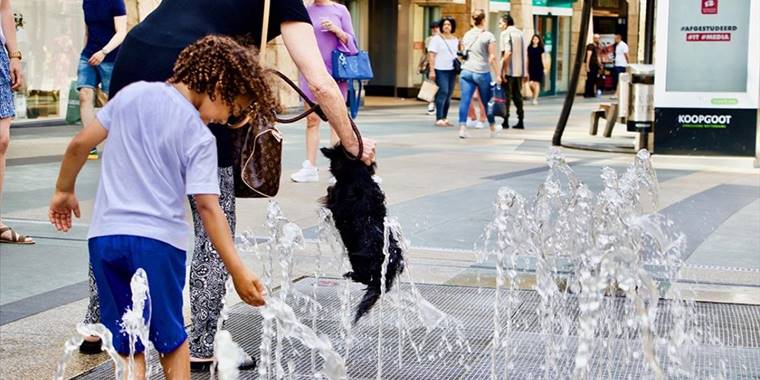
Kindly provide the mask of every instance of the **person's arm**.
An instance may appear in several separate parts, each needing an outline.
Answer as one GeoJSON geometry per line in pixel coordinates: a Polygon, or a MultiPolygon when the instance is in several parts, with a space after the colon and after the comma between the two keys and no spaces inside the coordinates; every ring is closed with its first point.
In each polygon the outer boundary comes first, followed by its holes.
{"type": "Polygon", "coordinates": [[[91,65],[96,66],[100,64],[105,59],[108,54],[121,45],[127,34],[127,15],[123,16],[118,16],[114,17],[114,24],[116,32],[105,46],[99,51],[93,54],[88,61],[91,65]]]}
{"type": "Polygon", "coordinates": [[[350,14],[347,9],[343,8],[340,19],[340,25],[336,25],[328,20],[323,25],[329,31],[335,34],[341,43],[348,49],[346,53],[353,54],[358,51],[355,41],[355,36],[350,14]]]}
{"type": "Polygon", "coordinates": [[[493,42],[489,43],[488,50],[489,56],[488,60],[491,67],[496,76],[495,81],[500,84],[502,81],[499,69],[499,65],[496,56],[496,41],[491,41],[493,42]]]}
{"type": "MultiPolygon", "coordinates": [[[[0,0],[0,13],[2,28],[2,30],[6,38],[5,46],[8,52],[12,55],[18,52],[18,49],[16,35],[15,21],[10,0],[0,0]]],[[[19,57],[11,57],[9,67],[10,71],[11,85],[12,90],[16,90],[23,86],[23,74],[20,59],[19,57]]]]}
{"type": "Polygon", "coordinates": [[[586,51],[586,56],[584,60],[585,62],[585,66],[586,72],[590,72],[590,62],[592,54],[592,50],[588,49],[586,51]]]}
{"type": "MultiPolygon", "coordinates": [[[[310,89],[327,117],[331,126],[335,131],[344,147],[352,154],[358,154],[359,149],[358,140],[354,134],[350,124],[346,105],[338,85],[328,72],[321,57],[312,26],[307,23],[290,21],[281,23],[281,32],[284,43],[291,57],[306,80],[310,89]]],[[[362,161],[369,165],[375,160],[375,141],[365,138],[364,141],[362,161]]]]}
{"type": "Polygon", "coordinates": [[[64,155],[56,185],[54,194],[50,204],[49,213],[49,219],[58,231],[67,232],[72,226],[72,212],[78,219],[80,216],[79,205],[75,195],[75,189],[76,179],[81,169],[86,162],[91,149],[106,139],[108,132],[96,117],[75,136],[69,144],[64,155]]]}
{"type": "Polygon", "coordinates": [[[429,69],[429,79],[434,81],[436,77],[435,70],[435,62],[437,53],[433,51],[429,51],[428,55],[429,69]]]}
{"type": "Polygon", "coordinates": [[[209,239],[218,253],[228,271],[232,277],[235,288],[242,301],[254,306],[261,306],[265,304],[264,295],[264,286],[259,280],[243,263],[235,249],[229,225],[225,216],[219,204],[219,196],[214,194],[197,194],[193,196],[196,204],[197,210],[209,239]]]}

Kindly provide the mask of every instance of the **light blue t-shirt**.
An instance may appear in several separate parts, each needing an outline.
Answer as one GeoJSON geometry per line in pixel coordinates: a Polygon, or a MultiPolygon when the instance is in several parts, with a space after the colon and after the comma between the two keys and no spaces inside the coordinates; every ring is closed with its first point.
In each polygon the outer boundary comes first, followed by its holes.
{"type": "Polygon", "coordinates": [[[156,239],[186,251],[190,230],[185,218],[186,195],[203,194],[219,194],[217,159],[215,139],[192,104],[171,85],[160,82],[137,82],[126,87],[97,114],[98,121],[108,130],[101,165],[101,177],[96,197],[88,238],[111,235],[132,235],[156,239]]]}

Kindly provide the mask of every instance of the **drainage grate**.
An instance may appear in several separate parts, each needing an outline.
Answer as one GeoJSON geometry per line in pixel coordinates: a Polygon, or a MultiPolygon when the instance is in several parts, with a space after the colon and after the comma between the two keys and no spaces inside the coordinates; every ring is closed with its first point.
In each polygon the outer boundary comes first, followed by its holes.
{"type": "MultiPolygon", "coordinates": [[[[452,353],[436,347],[442,333],[436,330],[426,336],[424,329],[411,326],[414,342],[426,344],[419,361],[408,340],[404,340],[400,356],[395,312],[386,310],[383,320],[383,379],[488,379],[491,375],[491,342],[493,331],[493,289],[442,285],[417,285],[426,300],[463,323],[462,330],[472,350],[470,355],[455,346],[452,353]],[[459,363],[465,360],[469,370],[459,363]]],[[[691,365],[697,378],[721,377],[721,373],[728,378],[760,378],[760,306],[705,303],[697,303],[695,308],[699,325],[712,336],[686,348],[693,352],[691,365]]],[[[514,329],[509,338],[513,367],[508,370],[512,378],[571,378],[578,338],[573,327],[563,336],[553,336],[553,341],[561,340],[563,352],[556,358],[555,372],[544,374],[546,339],[541,332],[536,310],[540,300],[535,291],[518,291],[519,306],[512,317],[514,329]]],[[[590,378],[642,378],[651,376],[641,358],[631,359],[626,347],[635,344],[629,339],[604,337],[597,340],[599,346],[591,357],[590,378]]],[[[354,338],[347,364],[350,379],[375,379],[377,371],[377,313],[373,312],[353,329],[354,338]]],[[[340,301],[337,294],[342,288],[342,281],[322,280],[317,288],[317,297],[322,307],[317,320],[318,333],[328,335],[339,354],[344,353],[340,338],[340,301]]],[[[241,303],[233,307],[226,327],[241,346],[249,353],[258,354],[262,319],[255,309],[241,303]]],[[[283,357],[293,361],[296,378],[312,378],[310,351],[296,343],[293,347],[286,343],[283,357]]],[[[103,379],[112,377],[112,364],[106,363],[82,375],[77,379],[103,379]]],[[[665,329],[672,321],[667,301],[662,301],[657,318],[658,329],[665,329]]],[[[312,294],[315,279],[307,278],[296,283],[294,288],[304,294],[312,294]]],[[[311,325],[311,316],[306,307],[296,307],[296,313],[305,324],[311,325]]],[[[495,371],[503,376],[507,362],[502,350],[495,371]]],[[[613,308],[622,308],[622,298],[606,298],[613,308]]],[[[256,371],[241,372],[241,379],[257,379],[256,371]]],[[[361,287],[353,286],[353,297],[361,295],[361,287]]],[[[193,379],[209,379],[208,374],[194,374],[193,379]]],[[[662,367],[668,368],[667,357],[660,355],[662,367]]],[[[566,309],[577,315],[578,309],[576,303],[566,309]]],[[[321,360],[317,355],[316,367],[321,367],[321,360]]],[[[658,345],[659,354],[666,350],[658,345]]],[[[164,378],[159,373],[154,379],[164,378]]]]}

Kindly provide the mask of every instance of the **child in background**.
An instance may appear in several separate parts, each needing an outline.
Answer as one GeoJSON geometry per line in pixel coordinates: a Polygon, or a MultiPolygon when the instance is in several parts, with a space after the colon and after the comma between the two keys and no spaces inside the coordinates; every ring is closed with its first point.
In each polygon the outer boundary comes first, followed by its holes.
{"type": "MultiPolygon", "coordinates": [[[[120,331],[120,317],[131,303],[130,278],[139,267],[147,272],[152,303],[149,307],[151,312],[150,339],[160,355],[166,379],[190,379],[189,349],[183,319],[182,308],[187,242],[191,231],[185,220],[186,194],[194,197],[206,231],[232,277],[238,294],[246,303],[256,306],[264,305],[263,287],[258,278],[245,267],[236,252],[229,227],[218,201],[219,191],[215,139],[205,124],[220,123],[254,113],[272,120],[276,103],[255,54],[228,37],[210,36],[202,39],[182,51],[174,67],[173,77],[167,82],[137,82],[125,88],[100,111],[69,144],[64,157],[49,212],[50,221],[60,232],[71,229],[72,213],[80,218],[79,204],[74,192],[76,177],[86,161],[90,148],[106,140],[101,172],[88,239],[90,258],[98,289],[103,324],[112,332],[115,348],[122,356],[129,353],[128,337],[120,331]]],[[[143,378],[145,369],[144,353],[136,355],[136,378],[143,378]]]]}

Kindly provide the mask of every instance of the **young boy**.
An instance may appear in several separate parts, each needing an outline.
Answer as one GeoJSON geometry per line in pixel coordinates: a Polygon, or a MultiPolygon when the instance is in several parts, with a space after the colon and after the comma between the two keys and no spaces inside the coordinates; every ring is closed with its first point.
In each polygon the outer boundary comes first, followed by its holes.
{"type": "MultiPolygon", "coordinates": [[[[50,222],[60,231],[69,231],[73,214],[80,218],[79,204],[74,193],[76,177],[86,161],[90,148],[105,140],[101,178],[97,192],[88,238],[90,258],[98,289],[103,324],[113,333],[114,346],[121,355],[129,354],[128,339],[120,330],[120,317],[131,303],[130,278],[139,267],[147,272],[152,302],[151,309],[150,341],[161,354],[161,362],[167,379],[190,379],[189,352],[182,312],[182,294],[185,278],[185,252],[190,230],[185,220],[186,194],[194,197],[206,231],[232,277],[238,294],[247,303],[256,306],[264,305],[263,287],[258,278],[245,267],[236,253],[228,224],[218,202],[219,193],[215,139],[204,123],[222,123],[254,112],[271,119],[276,104],[255,55],[227,37],[208,36],[183,50],[175,64],[173,77],[166,83],[139,82],[126,87],[99,112],[69,144],[64,157],[49,213],[50,222]]],[[[138,364],[135,375],[144,376],[144,354],[135,356],[138,364]]]]}

